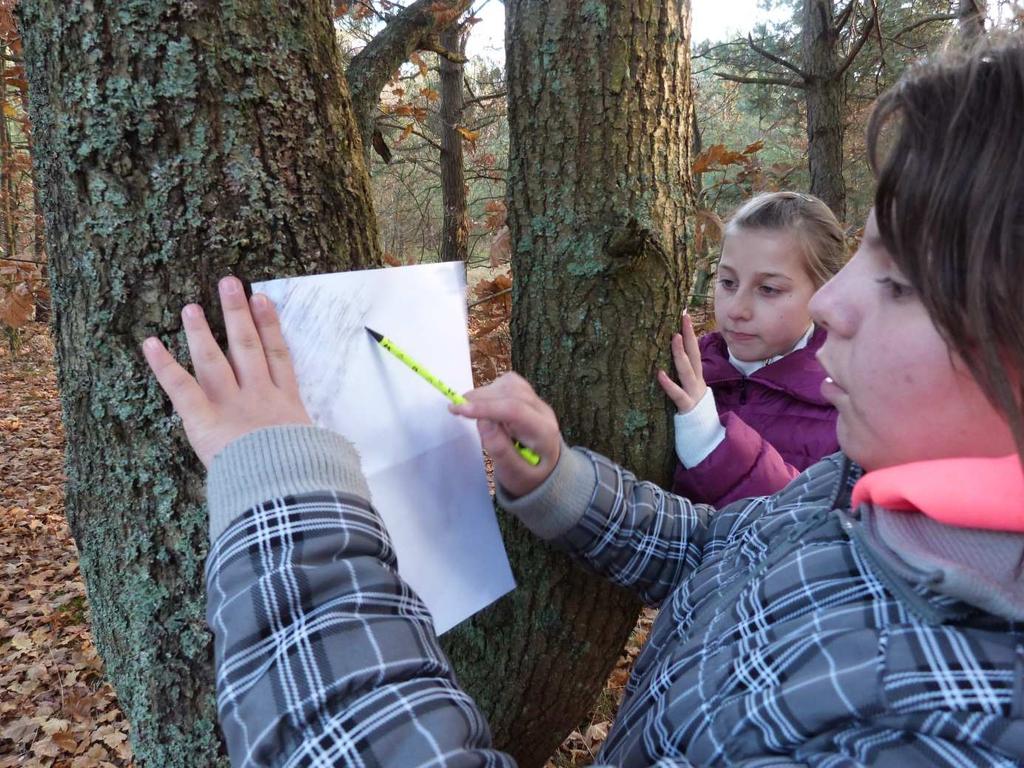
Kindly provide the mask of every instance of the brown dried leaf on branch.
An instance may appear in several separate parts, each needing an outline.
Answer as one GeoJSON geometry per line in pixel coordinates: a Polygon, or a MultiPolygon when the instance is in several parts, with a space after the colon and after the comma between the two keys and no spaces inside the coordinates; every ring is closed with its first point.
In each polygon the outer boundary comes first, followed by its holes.
{"type": "Polygon", "coordinates": [[[509,332],[509,321],[511,313],[511,293],[512,279],[509,274],[499,273],[493,279],[478,281],[471,292],[476,297],[469,308],[469,329],[474,385],[479,386],[490,382],[511,368],[511,338],[509,332]]]}
{"type": "Polygon", "coordinates": [[[22,327],[34,318],[37,294],[45,288],[39,266],[0,259],[0,324],[16,329],[22,327]]]}

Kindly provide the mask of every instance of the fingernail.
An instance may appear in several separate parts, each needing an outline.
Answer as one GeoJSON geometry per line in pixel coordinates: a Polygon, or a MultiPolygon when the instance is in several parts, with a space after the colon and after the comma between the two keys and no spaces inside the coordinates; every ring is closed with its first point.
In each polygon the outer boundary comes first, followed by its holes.
{"type": "Polygon", "coordinates": [[[146,351],[156,351],[160,348],[161,344],[159,340],[155,337],[149,337],[144,341],[143,346],[146,351]]]}
{"type": "Polygon", "coordinates": [[[227,276],[220,281],[220,288],[225,294],[232,295],[240,294],[242,291],[242,286],[240,281],[236,278],[232,276],[227,276]]]}
{"type": "Polygon", "coordinates": [[[260,294],[253,294],[251,301],[253,308],[262,311],[268,310],[270,306],[270,302],[267,296],[260,294]]]}
{"type": "Polygon", "coordinates": [[[190,320],[199,320],[203,315],[201,307],[196,304],[188,304],[183,309],[183,315],[190,320]]]}

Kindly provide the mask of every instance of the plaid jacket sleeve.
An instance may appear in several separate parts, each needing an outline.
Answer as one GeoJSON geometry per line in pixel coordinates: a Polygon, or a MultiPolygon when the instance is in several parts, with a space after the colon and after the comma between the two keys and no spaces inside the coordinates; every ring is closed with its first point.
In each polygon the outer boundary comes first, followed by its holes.
{"type": "MultiPolygon", "coordinates": [[[[701,562],[706,545],[724,529],[714,508],[671,494],[653,483],[643,482],[607,458],[586,449],[564,446],[553,472],[541,486],[523,497],[509,497],[499,486],[498,499],[503,507],[517,516],[532,532],[566,550],[590,569],[637,593],[644,602],[659,605],[701,562]]],[[[732,513],[727,516],[742,526],[744,516],[732,513]]]]}
{"type": "Polygon", "coordinates": [[[394,552],[375,512],[362,500],[330,492],[272,500],[254,508],[230,525],[213,546],[207,565],[208,621],[215,634],[218,711],[233,766],[427,765],[491,766],[512,765],[511,758],[490,749],[489,729],[472,699],[459,689],[446,656],[440,648],[426,607],[396,574],[394,552]]]}
{"type": "Polygon", "coordinates": [[[247,494],[315,486],[359,485],[361,480],[346,480],[345,470],[359,466],[351,447],[323,431],[297,428],[255,434],[230,447],[215,462],[210,481],[211,532],[215,537],[206,564],[208,622],[214,633],[218,715],[233,766],[512,766],[512,758],[492,749],[489,728],[473,700],[458,687],[449,661],[440,648],[426,607],[397,574],[395,554],[378,515],[360,494],[322,491],[270,496],[221,527],[217,522],[247,494]]]}

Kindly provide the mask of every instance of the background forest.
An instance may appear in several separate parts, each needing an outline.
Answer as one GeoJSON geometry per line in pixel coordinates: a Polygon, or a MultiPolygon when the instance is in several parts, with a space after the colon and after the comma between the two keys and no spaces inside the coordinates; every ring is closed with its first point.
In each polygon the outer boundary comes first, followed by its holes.
{"type": "MultiPolygon", "coordinates": [[[[101,597],[90,607],[65,506],[64,431],[50,327],[53,309],[43,210],[33,179],[34,139],[24,50],[16,0],[0,1],[0,397],[0,766],[118,766],[162,764],[130,728],[148,704],[119,702],[93,638],[111,618],[96,618],[101,597]]],[[[1024,9],[1005,0],[821,0],[759,0],[755,9],[738,2],[693,0],[687,96],[680,104],[692,178],[678,182],[694,197],[679,237],[685,258],[681,299],[699,313],[706,312],[721,228],[731,209],[755,192],[782,188],[814,192],[829,203],[855,239],[872,201],[872,183],[862,140],[872,101],[912,63],[950,41],[1024,26],[1024,9]]],[[[380,261],[391,266],[451,260],[466,261],[470,279],[469,313],[474,376],[482,384],[513,366],[513,267],[517,238],[510,217],[510,146],[516,126],[509,119],[510,80],[501,35],[504,4],[496,0],[399,2],[360,0],[334,3],[333,29],[368,172],[380,261]]],[[[611,723],[633,661],[648,631],[654,612],[623,603],[631,630],[622,653],[600,669],[612,670],[596,701],[579,702],[582,719],[549,740],[562,744],[547,765],[584,765],[592,760],[611,723]]],[[[599,128],[592,113],[584,109],[570,118],[578,133],[599,128]]]]}

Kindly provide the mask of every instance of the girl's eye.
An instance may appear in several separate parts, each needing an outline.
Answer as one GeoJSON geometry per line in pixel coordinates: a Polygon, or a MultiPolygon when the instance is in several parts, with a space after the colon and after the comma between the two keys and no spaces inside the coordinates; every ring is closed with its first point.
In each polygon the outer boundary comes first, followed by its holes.
{"type": "Polygon", "coordinates": [[[717,281],[721,287],[727,290],[732,290],[736,287],[736,281],[728,278],[721,278],[717,281]]]}
{"type": "Polygon", "coordinates": [[[759,286],[759,291],[766,296],[774,296],[778,294],[782,293],[782,290],[775,287],[766,285],[759,286]]]}
{"type": "Polygon", "coordinates": [[[884,286],[886,291],[890,297],[897,300],[906,298],[913,295],[914,291],[913,287],[907,284],[899,282],[890,277],[876,279],[877,283],[884,286]]]}

